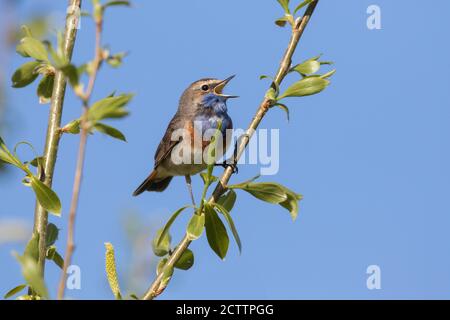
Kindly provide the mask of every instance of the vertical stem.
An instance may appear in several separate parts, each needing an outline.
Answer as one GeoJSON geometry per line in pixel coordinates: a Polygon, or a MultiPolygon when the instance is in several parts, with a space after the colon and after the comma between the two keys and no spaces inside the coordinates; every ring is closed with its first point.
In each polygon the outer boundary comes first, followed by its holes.
{"type": "MultiPolygon", "coordinates": [[[[86,148],[88,133],[88,128],[86,128],[86,120],[82,121],[82,127],[80,135],[80,139],[78,152],[76,169],[75,173],[71,205],[69,213],[68,231],[66,249],[63,268],[61,272],[60,282],[58,286],[57,299],[60,300],[64,298],[65,287],[67,276],[67,270],[71,262],[75,247],[74,240],[74,234],[76,213],[78,206],[83,171],[85,158],[86,148]]],[[[84,105],[82,118],[86,119],[88,108],[84,105]]]]}
{"type": "Polygon", "coordinates": [[[75,229],[75,222],[78,206],[85,160],[87,140],[90,128],[88,117],[89,105],[99,69],[103,59],[103,51],[101,45],[101,38],[103,23],[103,18],[101,15],[95,22],[96,27],[95,38],[95,54],[93,62],[93,71],[90,76],[86,92],[79,95],[83,103],[83,110],[80,123],[81,130],[76,169],[75,174],[72,195],[71,204],[69,212],[68,232],[64,262],[63,268],[61,272],[60,280],[58,286],[57,299],[63,299],[65,290],[67,275],[67,269],[71,263],[73,254],[75,249],[74,237],[75,229]]]}
{"type": "MultiPolygon", "coordinates": [[[[60,129],[66,86],[66,79],[62,72],[56,71],[49,116],[45,147],[44,152],[44,183],[51,188],[53,179],[54,171],[57,158],[58,149],[60,138],[60,129]]],[[[66,21],[64,40],[64,52],[69,61],[72,55],[77,33],[77,28],[80,17],[81,7],[81,0],[69,0],[66,21]]],[[[39,240],[39,257],[38,261],[42,276],[44,275],[46,248],[46,232],[48,220],[48,212],[36,201],[34,224],[34,231],[40,235],[39,240]]]]}
{"type": "MultiPolygon", "coordinates": [[[[302,18],[297,20],[292,29],[292,34],[287,48],[280,63],[280,66],[274,79],[274,83],[279,86],[287,74],[291,64],[292,57],[300,39],[314,11],[319,0],[315,0],[309,4],[302,18]]],[[[164,267],[144,295],[142,300],[151,300],[158,296],[164,289],[160,287],[166,268],[172,268],[190,244],[191,240],[190,241],[186,234],[170,256],[164,267]]],[[[264,98],[250,124],[238,147],[235,161],[237,162],[242,155],[250,139],[271,106],[270,100],[264,98]]],[[[233,173],[233,168],[226,168],[209,201],[211,203],[216,202],[221,195],[225,192],[227,184],[233,173]]]]}

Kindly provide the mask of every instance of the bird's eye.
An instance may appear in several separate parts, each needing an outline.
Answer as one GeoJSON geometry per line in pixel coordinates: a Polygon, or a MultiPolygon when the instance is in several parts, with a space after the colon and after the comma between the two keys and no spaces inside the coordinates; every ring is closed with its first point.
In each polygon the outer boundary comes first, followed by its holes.
{"type": "Polygon", "coordinates": [[[208,91],[209,87],[208,85],[204,85],[200,88],[204,91],[208,91]]]}

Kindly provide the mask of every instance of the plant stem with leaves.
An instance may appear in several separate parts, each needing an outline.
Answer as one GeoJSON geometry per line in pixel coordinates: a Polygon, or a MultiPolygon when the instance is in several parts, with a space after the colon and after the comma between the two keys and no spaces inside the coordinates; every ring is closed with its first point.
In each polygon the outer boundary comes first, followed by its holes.
{"type": "MultiPolygon", "coordinates": [[[[43,160],[43,181],[46,186],[51,187],[57,158],[59,143],[61,135],[60,129],[67,81],[65,76],[62,71],[56,71],[55,76],[51,104],[49,114],[48,125],[43,160]]],[[[76,39],[78,23],[80,18],[78,14],[81,9],[81,0],[69,0],[69,10],[66,19],[66,23],[63,46],[64,54],[70,62],[76,39]]],[[[34,223],[34,231],[40,235],[39,240],[39,256],[38,261],[42,277],[44,273],[47,246],[46,245],[46,238],[48,219],[48,212],[37,200],[36,205],[34,223]]]]}
{"type": "Polygon", "coordinates": [[[85,159],[87,140],[90,130],[88,122],[88,116],[89,106],[92,94],[97,77],[98,72],[104,57],[101,40],[103,25],[103,15],[102,13],[94,17],[95,25],[95,54],[92,65],[92,71],[90,75],[87,88],[85,92],[76,91],[76,93],[82,101],[82,115],[80,119],[80,137],[74,181],[69,215],[68,230],[64,263],[58,287],[57,299],[63,299],[64,295],[66,279],[67,279],[67,267],[71,264],[73,253],[75,249],[74,238],[76,213],[77,212],[85,159]]]}
{"type": "Polygon", "coordinates": [[[130,6],[129,1],[111,1],[101,4],[99,0],[92,0],[93,4],[93,12],[92,17],[95,24],[95,51],[93,61],[78,68],[73,65],[68,65],[64,66],[64,71],[66,76],[70,81],[75,93],[82,102],[82,114],[80,118],[73,121],[68,124],[61,129],[62,133],[80,134],[79,146],[71,202],[69,213],[68,231],[65,257],[58,288],[57,299],[63,299],[67,277],[67,269],[71,263],[73,254],[75,249],[74,239],[76,215],[78,208],[86,151],[86,147],[89,134],[96,130],[123,141],[126,141],[125,136],[117,129],[100,122],[100,120],[115,118],[114,119],[122,118],[128,115],[128,111],[125,108],[126,104],[131,100],[132,96],[123,94],[118,96],[111,95],[106,98],[91,104],[91,100],[99,69],[104,61],[108,62],[112,66],[117,68],[120,64],[124,54],[110,55],[109,51],[102,48],[102,38],[104,15],[105,10],[109,7],[121,5],[130,6]],[[79,81],[81,75],[85,72],[89,75],[88,82],[85,91],[79,81]]]}
{"type": "MultiPolygon", "coordinates": [[[[318,3],[318,0],[308,1],[308,6],[303,17],[299,18],[292,23],[292,32],[290,40],[272,84],[272,89],[276,91],[289,71],[292,63],[292,57],[296,49],[300,39],[318,3]]],[[[145,300],[151,300],[158,296],[166,287],[167,283],[162,286],[161,283],[169,270],[171,270],[189,246],[192,241],[187,233],[170,255],[166,263],[142,298],[145,300]]],[[[247,129],[238,146],[235,161],[239,160],[246,148],[249,142],[251,137],[270,108],[276,104],[276,100],[274,96],[266,95],[259,107],[253,119],[247,129]]],[[[208,201],[211,205],[216,202],[222,194],[226,191],[228,182],[233,174],[233,169],[229,166],[223,173],[212,195],[208,201]]]]}
{"type": "Polygon", "coordinates": [[[63,271],[58,289],[58,298],[63,298],[67,269],[71,262],[74,249],[74,241],[75,221],[81,185],[88,134],[98,131],[125,142],[125,136],[117,129],[101,122],[102,120],[123,118],[129,114],[125,107],[132,98],[130,94],[112,95],[91,104],[91,99],[99,68],[103,61],[115,68],[119,67],[125,54],[121,53],[111,55],[109,50],[101,48],[101,36],[105,9],[114,6],[130,6],[130,1],[108,1],[103,4],[98,0],[92,0],[94,10],[92,16],[96,26],[95,39],[95,55],[93,60],[77,67],[71,61],[81,9],[81,0],[70,0],[65,33],[58,33],[56,51],[50,40],[41,41],[34,33],[32,28],[22,26],[23,36],[16,48],[17,53],[24,57],[33,59],[20,66],[12,76],[13,87],[21,88],[29,85],[42,74],[37,90],[40,103],[51,103],[45,151],[43,157],[36,154],[32,145],[27,142],[18,143],[11,152],[0,137],[0,160],[16,167],[25,173],[25,178],[21,181],[24,185],[32,188],[37,200],[34,231],[23,255],[14,254],[22,268],[25,283],[15,287],[5,295],[9,298],[28,286],[28,295],[21,295],[19,299],[40,299],[49,297],[43,276],[45,259],[53,260],[63,271]],[[50,187],[52,183],[59,141],[63,133],[80,134],[80,140],[69,216],[66,260],[62,258],[54,244],[58,237],[58,228],[52,223],[48,224],[48,211],[60,217],[61,203],[58,196],[50,187]],[[61,122],[65,90],[68,81],[82,103],[82,116],[61,128],[61,122]],[[36,158],[31,161],[22,162],[16,152],[17,146],[25,144],[33,149],[36,158]],[[88,75],[88,82],[85,91],[80,80],[84,75],[88,75]],[[37,174],[32,173],[30,166],[37,167],[37,174]]]}

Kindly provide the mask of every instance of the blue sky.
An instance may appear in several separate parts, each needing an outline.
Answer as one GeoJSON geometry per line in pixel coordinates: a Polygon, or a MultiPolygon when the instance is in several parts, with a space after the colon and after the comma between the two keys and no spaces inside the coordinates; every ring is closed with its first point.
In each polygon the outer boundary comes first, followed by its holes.
{"type": "MultiPolygon", "coordinates": [[[[241,256],[233,242],[225,261],[221,261],[209,248],[205,236],[191,245],[197,260],[189,272],[178,271],[162,298],[252,298],[265,299],[356,298],[360,299],[401,298],[450,298],[450,236],[448,232],[450,206],[447,193],[450,186],[449,110],[450,94],[448,77],[450,49],[448,39],[450,2],[441,0],[425,6],[421,1],[346,0],[342,1],[321,1],[295,55],[295,63],[323,52],[325,60],[334,60],[337,71],[329,88],[318,96],[288,100],[292,119],[288,124],[282,111],[273,109],[261,124],[261,128],[279,128],[281,141],[279,174],[262,180],[278,181],[304,195],[298,220],[293,224],[286,210],[259,201],[245,194],[239,194],[233,215],[243,243],[241,256]],[[381,6],[382,30],[368,30],[366,9],[371,3],[381,6]],[[374,264],[381,267],[381,290],[368,290],[366,268],[374,264]]],[[[135,211],[141,225],[148,226],[148,255],[150,260],[150,239],[173,211],[189,202],[183,178],[176,178],[163,194],[147,193],[135,199],[130,194],[152,168],[154,150],[176,108],[180,94],[189,83],[204,77],[224,78],[237,73],[226,92],[241,96],[228,105],[235,127],[247,126],[267,88],[267,82],[257,80],[260,74],[274,74],[288,41],[289,30],[276,27],[272,22],[283,14],[275,0],[255,1],[136,1],[133,9],[113,9],[106,15],[105,42],[114,51],[130,51],[124,66],[117,70],[103,68],[94,92],[98,100],[114,90],[135,93],[130,116],[116,125],[127,135],[128,143],[122,143],[97,134],[89,139],[86,168],[76,228],[77,249],[73,260],[82,270],[82,289],[66,292],[72,298],[111,299],[104,274],[104,241],[115,245],[120,273],[124,274],[131,259],[123,225],[125,212],[135,211]]],[[[34,85],[24,89],[7,91],[9,128],[2,134],[10,147],[22,139],[29,141],[40,151],[43,147],[48,107],[37,103],[34,85]]],[[[0,177],[0,219],[21,219],[32,222],[34,205],[33,194],[21,185],[21,173],[12,168],[7,175],[0,177]]],[[[62,140],[54,185],[63,203],[63,218],[51,218],[62,230],[58,245],[62,249],[66,236],[66,226],[78,140],[78,136],[65,136],[62,140]]],[[[0,291],[4,292],[23,281],[11,250],[21,251],[24,244],[0,245],[0,291]]],[[[23,1],[17,14],[22,21],[33,12],[43,11],[63,15],[66,7],[51,0],[23,1]]],[[[92,56],[93,30],[89,21],[83,21],[74,55],[77,64],[92,56]]],[[[69,91],[63,117],[65,123],[79,116],[79,103],[69,91]]],[[[256,165],[241,166],[233,182],[242,181],[259,173],[256,165]]],[[[47,269],[49,287],[54,296],[59,273],[50,263],[47,269]]],[[[181,238],[188,218],[187,214],[177,221],[171,233],[175,239],[181,238]]],[[[23,60],[15,55],[7,69],[8,77],[23,60]]],[[[201,182],[197,176],[193,180],[196,194],[200,194],[201,182]]],[[[20,154],[24,160],[33,156],[24,148],[20,154]]],[[[148,270],[143,286],[153,278],[152,270],[148,270]]],[[[294,82],[295,76],[288,76],[286,83],[294,82]]]]}

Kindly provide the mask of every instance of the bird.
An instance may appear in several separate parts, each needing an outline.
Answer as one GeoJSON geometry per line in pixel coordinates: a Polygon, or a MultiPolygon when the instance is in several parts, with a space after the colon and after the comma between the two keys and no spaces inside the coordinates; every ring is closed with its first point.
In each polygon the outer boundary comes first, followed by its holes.
{"type": "Polygon", "coordinates": [[[184,176],[194,205],[195,201],[192,193],[191,176],[197,174],[206,169],[207,165],[202,155],[205,149],[210,143],[210,139],[205,140],[207,131],[220,127],[223,143],[221,147],[217,144],[215,156],[217,160],[226,152],[233,124],[232,120],[228,113],[227,101],[231,98],[237,98],[237,96],[223,94],[223,90],[235,75],[222,80],[211,78],[203,78],[192,83],[182,94],[177,111],[169,123],[165,133],[156,150],[154,158],[154,166],[152,171],[133,193],[133,196],[137,196],[146,191],[162,192],[168,187],[173,177],[178,176],[184,176]],[[195,142],[199,137],[203,140],[199,143],[195,142]],[[180,157],[184,159],[189,161],[179,161],[180,157]]]}

